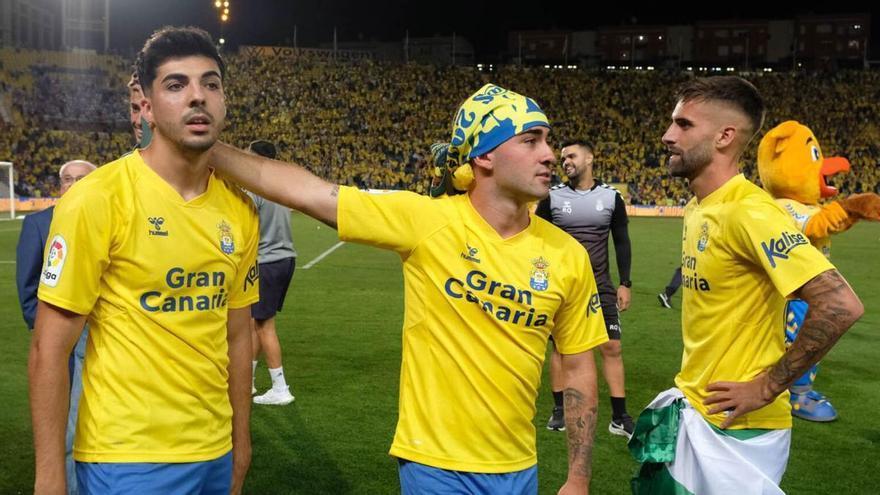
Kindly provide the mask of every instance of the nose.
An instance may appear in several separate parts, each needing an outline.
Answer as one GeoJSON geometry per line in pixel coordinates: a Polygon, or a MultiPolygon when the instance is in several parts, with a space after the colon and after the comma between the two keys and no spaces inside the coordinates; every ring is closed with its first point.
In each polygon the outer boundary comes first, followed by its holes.
{"type": "Polygon", "coordinates": [[[674,133],[673,126],[670,126],[663,135],[661,139],[665,145],[670,146],[675,145],[676,141],[674,133]]]}
{"type": "Polygon", "coordinates": [[[552,149],[546,141],[542,143],[542,150],[541,148],[542,156],[541,163],[546,164],[544,165],[550,166],[556,162],[556,157],[552,149]]]}
{"type": "Polygon", "coordinates": [[[191,84],[190,101],[190,107],[197,107],[204,106],[205,102],[205,91],[203,87],[199,84],[191,84]]]}

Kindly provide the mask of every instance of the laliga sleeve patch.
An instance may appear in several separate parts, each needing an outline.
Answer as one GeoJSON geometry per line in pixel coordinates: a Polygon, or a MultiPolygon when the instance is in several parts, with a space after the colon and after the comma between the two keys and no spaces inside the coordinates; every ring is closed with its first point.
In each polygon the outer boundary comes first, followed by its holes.
{"type": "Polygon", "coordinates": [[[62,273],[63,266],[69,254],[69,251],[65,239],[60,235],[56,235],[50,242],[50,246],[42,272],[41,277],[41,283],[49,287],[54,287],[57,285],[62,273]]]}

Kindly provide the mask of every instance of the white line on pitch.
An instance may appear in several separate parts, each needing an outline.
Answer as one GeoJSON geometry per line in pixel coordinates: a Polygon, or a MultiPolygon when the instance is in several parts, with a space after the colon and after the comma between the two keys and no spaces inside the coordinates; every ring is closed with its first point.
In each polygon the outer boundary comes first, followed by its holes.
{"type": "Polygon", "coordinates": [[[310,269],[312,267],[322,260],[334,251],[346,243],[341,241],[336,244],[324,252],[301,268],[304,270],[310,269]]]}

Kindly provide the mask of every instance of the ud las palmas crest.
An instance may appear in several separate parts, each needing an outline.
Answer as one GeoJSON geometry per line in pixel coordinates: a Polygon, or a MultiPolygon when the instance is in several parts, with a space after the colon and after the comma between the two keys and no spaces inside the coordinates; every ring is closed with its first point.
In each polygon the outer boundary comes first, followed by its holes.
{"type": "Polygon", "coordinates": [[[222,252],[226,254],[233,254],[235,247],[231,226],[223,220],[218,224],[220,245],[222,252]]]}
{"type": "Polygon", "coordinates": [[[539,291],[545,291],[549,285],[549,273],[548,268],[550,263],[541,256],[532,260],[533,268],[530,273],[530,285],[532,289],[539,291]]]}
{"type": "Polygon", "coordinates": [[[705,251],[709,241],[709,227],[707,222],[704,222],[701,227],[700,237],[699,237],[697,245],[697,249],[701,252],[705,251]]]}

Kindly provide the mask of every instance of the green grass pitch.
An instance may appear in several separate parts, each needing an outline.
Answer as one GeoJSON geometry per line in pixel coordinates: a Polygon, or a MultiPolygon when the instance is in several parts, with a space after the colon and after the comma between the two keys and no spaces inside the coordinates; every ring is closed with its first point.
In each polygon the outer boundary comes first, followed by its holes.
{"type": "MultiPolygon", "coordinates": [[[[297,400],[287,407],[254,406],[252,419],[253,461],[244,491],[256,494],[360,494],[399,493],[396,464],[387,454],[396,421],[402,314],[402,278],[397,256],[377,249],[346,244],[306,271],[301,268],[337,242],[334,231],[296,213],[293,217],[298,266],[285,308],[278,320],[286,373],[297,400]]],[[[816,388],[827,394],[840,412],[840,420],[830,424],[812,424],[796,419],[790,461],[782,486],[787,493],[828,494],[876,494],[875,470],[880,460],[880,427],[876,422],[880,408],[880,346],[875,335],[880,324],[880,262],[876,261],[880,242],[880,225],[862,223],[834,239],[834,261],[862,298],[867,313],[824,360],[816,388]]],[[[622,317],[629,410],[635,415],[656,393],[670,387],[681,357],[679,294],[674,297],[675,310],[660,309],[656,297],[674,271],[680,253],[680,220],[633,218],[630,229],[633,245],[633,305],[622,317]]],[[[33,485],[33,456],[26,372],[29,337],[19,311],[14,283],[14,259],[20,221],[0,221],[0,341],[4,353],[0,370],[0,494],[31,493],[33,485]]],[[[600,416],[594,448],[592,494],[629,494],[628,481],[637,467],[625,448],[625,439],[607,433],[610,410],[606,387],[600,377],[600,416]]],[[[544,429],[552,402],[545,374],[535,420],[538,441],[540,494],[554,494],[565,478],[567,461],[565,435],[544,429]]],[[[262,391],[270,386],[265,364],[257,369],[257,387],[262,391]]]]}

